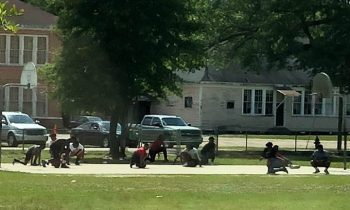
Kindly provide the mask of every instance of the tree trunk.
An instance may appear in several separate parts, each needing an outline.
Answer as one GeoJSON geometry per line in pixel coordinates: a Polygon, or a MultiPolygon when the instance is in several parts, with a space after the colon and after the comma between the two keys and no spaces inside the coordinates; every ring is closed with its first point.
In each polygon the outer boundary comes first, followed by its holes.
{"type": "Polygon", "coordinates": [[[342,138],[343,122],[343,98],[341,97],[339,97],[338,114],[338,126],[337,143],[337,148],[338,154],[341,150],[342,146],[342,138]]]}
{"type": "Polygon", "coordinates": [[[119,141],[117,140],[116,133],[117,126],[118,120],[118,114],[116,108],[111,115],[110,128],[110,132],[109,130],[110,136],[109,134],[110,142],[110,153],[112,157],[112,159],[118,159],[119,157],[119,141]]]}

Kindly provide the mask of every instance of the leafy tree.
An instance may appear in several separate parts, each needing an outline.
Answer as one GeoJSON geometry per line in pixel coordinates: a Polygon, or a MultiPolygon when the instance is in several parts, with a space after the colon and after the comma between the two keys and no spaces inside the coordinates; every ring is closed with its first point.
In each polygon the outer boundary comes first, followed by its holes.
{"type": "Polygon", "coordinates": [[[18,10],[15,5],[8,5],[8,3],[6,2],[0,2],[0,28],[1,28],[6,31],[16,32],[18,28],[18,24],[11,20],[11,17],[23,15],[23,11],[22,10],[18,10]]]}
{"type": "Polygon", "coordinates": [[[58,15],[60,11],[63,7],[63,0],[20,0],[22,1],[38,7],[45,11],[55,15],[58,15]]]}
{"type": "MultiPolygon", "coordinates": [[[[325,72],[332,78],[332,83],[339,87],[342,94],[348,93],[350,85],[350,44],[348,40],[350,36],[350,5],[348,0],[286,0],[282,1],[274,0],[214,0],[209,3],[208,8],[210,31],[210,53],[217,58],[222,57],[232,61],[232,56],[244,66],[257,70],[265,66],[270,69],[282,68],[310,70],[314,73],[325,72]]],[[[341,149],[341,139],[338,139],[338,149],[341,149]]],[[[343,110],[341,99],[339,110],[343,110]]],[[[337,129],[341,132],[341,126],[337,129]]]]}
{"type": "Polygon", "coordinates": [[[48,68],[48,75],[55,79],[56,89],[55,93],[64,108],[70,110],[74,108],[108,113],[111,117],[111,125],[110,134],[112,156],[117,159],[119,152],[114,148],[120,148],[115,138],[116,123],[121,122],[123,128],[121,144],[121,153],[124,153],[128,112],[130,105],[137,100],[137,96],[146,95],[152,98],[165,98],[168,92],[180,93],[179,80],[175,73],[176,69],[187,70],[200,67],[203,63],[203,51],[200,37],[195,33],[202,26],[197,19],[191,15],[192,4],[188,1],[177,0],[153,1],[136,0],[132,1],[124,0],[113,1],[107,0],[78,0],[74,1],[66,0],[59,16],[58,26],[63,40],[63,47],[62,52],[52,68],[48,68]]]}

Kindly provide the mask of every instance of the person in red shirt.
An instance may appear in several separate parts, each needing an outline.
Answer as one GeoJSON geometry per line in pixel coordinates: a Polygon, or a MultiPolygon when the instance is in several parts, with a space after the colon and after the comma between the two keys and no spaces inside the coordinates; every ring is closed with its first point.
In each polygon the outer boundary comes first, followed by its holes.
{"type": "Polygon", "coordinates": [[[161,152],[163,152],[164,157],[164,161],[168,161],[167,156],[167,152],[166,147],[164,142],[165,138],[163,134],[160,134],[156,140],[152,143],[150,147],[149,154],[150,157],[146,159],[150,161],[150,162],[154,162],[155,160],[155,156],[161,152]]]}
{"type": "Polygon", "coordinates": [[[148,155],[147,150],[149,149],[149,145],[147,143],[142,147],[138,148],[133,154],[130,161],[130,167],[131,169],[134,164],[138,167],[141,168],[145,168],[146,166],[146,159],[148,155]]]}

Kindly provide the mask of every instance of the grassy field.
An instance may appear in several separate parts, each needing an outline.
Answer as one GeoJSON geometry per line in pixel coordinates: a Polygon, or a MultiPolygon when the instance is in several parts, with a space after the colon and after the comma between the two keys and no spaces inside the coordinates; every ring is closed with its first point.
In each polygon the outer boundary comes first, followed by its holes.
{"type": "Polygon", "coordinates": [[[312,176],[304,176],[232,175],[202,175],[180,176],[108,177],[42,175],[4,172],[0,172],[0,209],[94,209],[141,209],[145,210],[166,209],[202,209],[237,209],[241,210],[250,209],[268,210],[275,209],[293,210],[298,209],[350,209],[350,203],[348,199],[350,188],[349,178],[344,176],[312,176]]]}

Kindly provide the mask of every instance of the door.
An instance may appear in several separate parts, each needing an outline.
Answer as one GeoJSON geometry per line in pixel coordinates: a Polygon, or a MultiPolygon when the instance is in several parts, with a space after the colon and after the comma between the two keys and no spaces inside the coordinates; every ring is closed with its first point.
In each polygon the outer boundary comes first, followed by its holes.
{"type": "Polygon", "coordinates": [[[284,103],[281,103],[277,105],[276,110],[276,126],[284,126],[284,103]]]}

